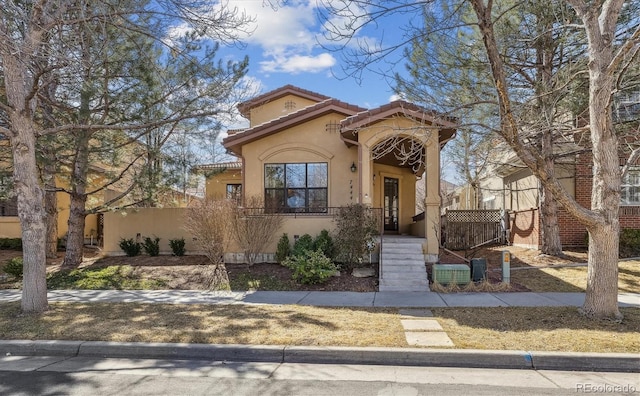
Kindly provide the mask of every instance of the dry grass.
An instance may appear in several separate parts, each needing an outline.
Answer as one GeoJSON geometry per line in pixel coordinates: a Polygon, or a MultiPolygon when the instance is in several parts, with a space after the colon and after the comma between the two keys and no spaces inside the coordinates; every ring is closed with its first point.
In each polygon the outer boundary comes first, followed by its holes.
{"type": "MultiPolygon", "coordinates": [[[[580,266],[582,267],[530,268],[512,271],[511,276],[511,280],[537,292],[584,292],[586,289],[586,282],[587,266],[580,266]]],[[[620,292],[640,293],[640,261],[637,260],[633,261],[621,261],[619,264],[619,278],[618,283],[620,292]]]]}
{"type": "Polygon", "coordinates": [[[457,348],[466,349],[527,350],[562,351],[640,353],[640,338],[637,333],[640,328],[640,308],[626,308],[620,309],[625,316],[622,323],[590,320],[580,315],[575,307],[545,307],[543,308],[462,308],[432,309],[434,314],[457,348]]]}
{"type": "Polygon", "coordinates": [[[186,305],[119,303],[92,303],[88,304],[56,303],[50,304],[50,311],[40,315],[21,315],[18,303],[0,304],[0,339],[32,339],[89,340],[127,342],[174,342],[197,343],[293,345],[342,346],[406,346],[403,330],[397,313],[393,310],[341,308],[325,308],[298,306],[204,305],[186,305]]]}
{"type": "MultiPolygon", "coordinates": [[[[267,306],[233,305],[222,306],[119,303],[110,304],[96,303],[85,304],[53,303],[49,311],[40,315],[21,315],[18,303],[0,304],[0,339],[24,339],[95,340],[125,342],[177,342],[226,344],[407,347],[399,313],[395,309],[327,308],[299,306],[267,306]]],[[[432,309],[434,315],[458,349],[536,350],[640,353],[640,308],[622,308],[625,319],[620,323],[589,320],[579,315],[575,307],[557,308],[444,308],[432,309]]]]}

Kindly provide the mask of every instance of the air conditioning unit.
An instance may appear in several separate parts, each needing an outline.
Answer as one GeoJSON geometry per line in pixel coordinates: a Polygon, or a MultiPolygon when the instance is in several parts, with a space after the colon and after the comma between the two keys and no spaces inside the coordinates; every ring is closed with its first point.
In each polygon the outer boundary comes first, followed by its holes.
{"type": "Polygon", "coordinates": [[[455,283],[459,285],[467,285],[470,281],[470,267],[464,264],[433,264],[432,275],[434,283],[438,283],[444,285],[455,283]]]}

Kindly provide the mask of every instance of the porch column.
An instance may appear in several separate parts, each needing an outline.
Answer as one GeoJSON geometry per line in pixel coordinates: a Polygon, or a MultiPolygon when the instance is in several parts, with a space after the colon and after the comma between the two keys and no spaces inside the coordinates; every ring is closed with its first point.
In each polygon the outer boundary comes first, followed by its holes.
{"type": "Polygon", "coordinates": [[[435,142],[431,140],[426,147],[426,153],[425,176],[424,180],[425,186],[425,234],[426,240],[425,245],[425,260],[432,263],[437,262],[439,255],[440,219],[440,206],[441,202],[440,191],[440,169],[439,146],[436,137],[435,142]]]}
{"type": "Polygon", "coordinates": [[[359,197],[360,199],[360,203],[371,206],[373,201],[372,178],[373,171],[370,150],[368,145],[362,144],[360,149],[359,158],[360,165],[359,174],[359,187],[361,188],[359,197]]]}

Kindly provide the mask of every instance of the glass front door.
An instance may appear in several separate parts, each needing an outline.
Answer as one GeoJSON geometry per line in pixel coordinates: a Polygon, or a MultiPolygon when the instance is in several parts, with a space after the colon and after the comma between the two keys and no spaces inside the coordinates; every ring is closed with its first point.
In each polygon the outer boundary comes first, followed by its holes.
{"type": "Polygon", "coordinates": [[[399,200],[398,199],[399,183],[398,179],[385,177],[384,180],[384,227],[385,231],[398,231],[399,200]]]}

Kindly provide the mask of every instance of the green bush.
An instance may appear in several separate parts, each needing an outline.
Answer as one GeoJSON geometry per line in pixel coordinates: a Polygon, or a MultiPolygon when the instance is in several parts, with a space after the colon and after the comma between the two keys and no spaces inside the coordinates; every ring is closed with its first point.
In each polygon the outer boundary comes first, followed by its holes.
{"type": "Polygon", "coordinates": [[[318,250],[322,251],[325,256],[333,260],[335,257],[335,248],[332,237],[331,237],[326,229],[323,229],[314,241],[314,250],[318,250]]]}
{"type": "Polygon", "coordinates": [[[620,234],[619,251],[619,257],[623,258],[634,257],[640,256],[640,229],[623,229],[620,234]]]}
{"type": "Polygon", "coordinates": [[[21,238],[0,238],[0,250],[16,250],[21,251],[22,249],[22,242],[21,238]]]}
{"type": "Polygon", "coordinates": [[[294,243],[293,250],[293,255],[296,256],[301,255],[308,251],[314,251],[314,242],[312,237],[308,234],[304,234],[297,239],[294,243]]]}
{"type": "Polygon", "coordinates": [[[146,237],[143,244],[144,251],[150,256],[158,256],[160,252],[160,249],[159,244],[160,238],[158,237],[153,238],[153,239],[149,237],[146,237]]]}
{"type": "Polygon", "coordinates": [[[15,257],[9,260],[8,260],[3,269],[4,272],[17,278],[21,278],[23,275],[23,259],[19,257],[15,257]]]}
{"type": "Polygon", "coordinates": [[[290,242],[287,234],[285,232],[281,237],[277,245],[275,256],[276,261],[281,264],[283,263],[285,259],[291,255],[291,251],[290,242]]]}
{"type": "Polygon", "coordinates": [[[121,239],[119,243],[119,247],[124,251],[127,256],[131,257],[139,255],[141,251],[141,244],[137,242],[133,239],[132,238],[128,239],[121,239]]]}
{"type": "Polygon", "coordinates": [[[170,247],[174,256],[184,256],[186,252],[185,246],[185,242],[184,238],[181,238],[177,239],[170,239],[169,242],[170,247]]]}
{"type": "Polygon", "coordinates": [[[313,284],[325,282],[338,270],[335,264],[320,251],[307,251],[302,254],[289,257],[282,264],[293,271],[292,276],[294,280],[304,284],[313,284]]]}

